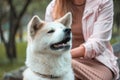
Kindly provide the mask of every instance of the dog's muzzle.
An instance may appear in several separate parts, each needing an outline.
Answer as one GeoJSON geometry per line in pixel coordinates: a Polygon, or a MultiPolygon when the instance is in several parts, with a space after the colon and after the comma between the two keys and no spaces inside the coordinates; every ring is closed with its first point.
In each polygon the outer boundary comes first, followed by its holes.
{"type": "Polygon", "coordinates": [[[65,32],[64,38],[59,42],[51,44],[50,48],[53,50],[65,49],[66,50],[70,48],[70,43],[69,42],[71,39],[71,29],[70,28],[66,28],[65,30],[64,28],[64,34],[65,32]]]}

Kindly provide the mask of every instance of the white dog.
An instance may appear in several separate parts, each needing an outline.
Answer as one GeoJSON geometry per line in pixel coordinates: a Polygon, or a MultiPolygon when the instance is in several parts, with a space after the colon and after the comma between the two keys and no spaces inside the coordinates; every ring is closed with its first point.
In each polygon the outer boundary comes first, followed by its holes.
{"type": "Polygon", "coordinates": [[[28,68],[24,71],[23,76],[24,79],[22,80],[74,80],[74,76],[71,64],[71,56],[70,52],[71,46],[71,30],[72,16],[70,12],[69,11],[66,15],[61,18],[56,20],[53,22],[45,22],[41,20],[38,16],[34,16],[31,20],[28,25],[28,42],[27,51],[26,64],[28,68]]]}

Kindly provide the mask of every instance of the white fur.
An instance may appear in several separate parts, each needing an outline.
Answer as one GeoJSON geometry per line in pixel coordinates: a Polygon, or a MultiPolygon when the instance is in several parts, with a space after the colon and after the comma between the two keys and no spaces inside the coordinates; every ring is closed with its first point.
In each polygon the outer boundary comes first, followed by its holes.
{"type": "MultiPolygon", "coordinates": [[[[49,22],[49,23],[42,21],[38,16],[34,16],[31,20],[28,25],[28,40],[27,53],[26,64],[28,68],[24,71],[23,76],[24,76],[24,80],[51,80],[53,79],[44,78],[39,75],[38,75],[33,72],[36,72],[41,74],[45,74],[52,75],[50,74],[57,76],[62,76],[53,80],[74,80],[74,76],[71,64],[71,58],[70,49],[66,50],[62,49],[58,50],[52,50],[50,47],[51,44],[54,43],[58,42],[62,40],[64,36],[64,32],[63,31],[66,27],[69,28],[70,28],[72,20],[71,15],[71,13],[67,13],[65,16],[53,22],[49,22]],[[48,34],[47,32],[52,29],[53,29],[56,31],[53,33],[48,34]],[[37,30],[32,27],[37,26],[38,29],[37,30]]],[[[71,41],[69,43],[71,46],[71,41]]]]}

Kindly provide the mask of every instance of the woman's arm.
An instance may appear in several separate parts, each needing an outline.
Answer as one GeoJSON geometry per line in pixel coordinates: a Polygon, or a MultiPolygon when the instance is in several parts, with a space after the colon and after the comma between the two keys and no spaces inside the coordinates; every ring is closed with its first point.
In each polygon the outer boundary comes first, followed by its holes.
{"type": "MultiPolygon", "coordinates": [[[[108,53],[112,55],[111,53],[113,53],[110,45],[110,41],[112,32],[113,20],[113,1],[111,0],[103,0],[100,6],[101,6],[98,14],[97,19],[94,23],[93,30],[92,34],[91,34],[83,45],[84,45],[85,49],[85,58],[95,58],[97,56],[105,54],[103,53],[108,53]]],[[[88,30],[87,33],[89,33],[88,30]]]]}
{"type": "Polygon", "coordinates": [[[85,51],[85,47],[82,45],[80,45],[80,46],[71,50],[71,52],[72,58],[83,57],[84,57],[85,51]]]}

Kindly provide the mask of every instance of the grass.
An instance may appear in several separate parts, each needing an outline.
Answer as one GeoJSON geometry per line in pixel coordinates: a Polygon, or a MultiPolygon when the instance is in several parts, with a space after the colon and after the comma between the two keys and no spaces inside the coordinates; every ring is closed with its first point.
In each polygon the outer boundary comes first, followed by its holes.
{"type": "Polygon", "coordinates": [[[5,51],[3,44],[0,43],[0,80],[2,80],[3,75],[7,72],[18,68],[24,65],[25,58],[26,52],[26,43],[24,42],[19,42],[21,43],[17,43],[17,60],[13,61],[13,63],[10,63],[6,56],[5,51]]]}

